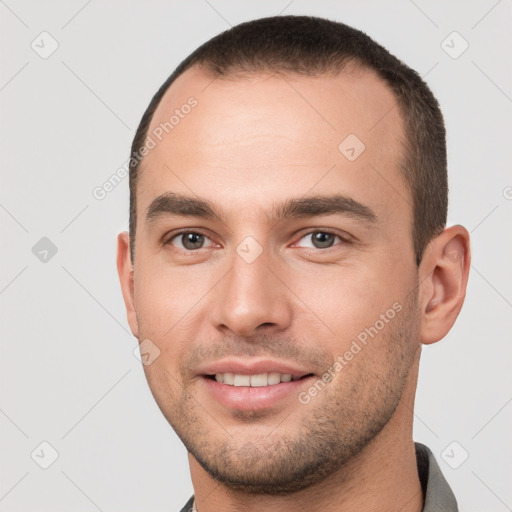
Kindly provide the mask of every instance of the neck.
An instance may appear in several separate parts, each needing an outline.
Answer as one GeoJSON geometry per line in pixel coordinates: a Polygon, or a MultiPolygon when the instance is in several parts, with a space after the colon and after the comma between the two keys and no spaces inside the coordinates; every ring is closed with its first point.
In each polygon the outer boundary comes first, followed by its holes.
{"type": "Polygon", "coordinates": [[[197,512],[234,511],[250,512],[264,509],[269,512],[280,512],[302,510],[321,510],[325,512],[364,510],[368,511],[399,510],[403,512],[421,512],[423,505],[423,496],[418,474],[412,431],[414,396],[418,372],[419,349],[415,361],[410,370],[401,400],[390,421],[370,443],[338,471],[321,482],[300,491],[284,496],[255,495],[230,490],[211,478],[193,456],[189,454],[190,470],[195,494],[197,512]]]}

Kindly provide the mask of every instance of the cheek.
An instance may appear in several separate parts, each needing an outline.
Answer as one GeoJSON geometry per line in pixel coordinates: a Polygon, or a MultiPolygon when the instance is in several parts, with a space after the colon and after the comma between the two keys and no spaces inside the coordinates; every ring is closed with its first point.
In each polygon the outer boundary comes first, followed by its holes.
{"type": "Polygon", "coordinates": [[[389,279],[389,275],[379,273],[378,268],[371,271],[367,268],[330,266],[319,269],[305,278],[295,279],[295,286],[291,286],[303,303],[303,314],[297,316],[297,322],[304,321],[303,328],[311,332],[313,326],[318,335],[322,333],[331,352],[343,350],[361,333],[372,326],[391,308],[395,302],[400,301],[401,294],[396,285],[397,280],[389,279]]]}
{"type": "Polygon", "coordinates": [[[186,358],[201,332],[209,330],[204,320],[207,294],[214,284],[217,273],[206,267],[200,272],[192,267],[172,268],[168,265],[162,265],[156,258],[137,269],[135,281],[135,305],[139,322],[139,336],[141,340],[150,339],[160,350],[159,356],[155,363],[145,369],[151,386],[164,391],[182,384],[182,374],[179,366],[186,358]]]}
{"type": "Polygon", "coordinates": [[[208,283],[194,271],[192,267],[172,268],[167,265],[161,265],[158,258],[144,264],[141,257],[140,267],[136,269],[135,278],[135,305],[139,319],[143,329],[141,336],[161,338],[172,338],[174,331],[182,331],[190,317],[193,316],[194,308],[198,301],[208,290],[208,283]]]}

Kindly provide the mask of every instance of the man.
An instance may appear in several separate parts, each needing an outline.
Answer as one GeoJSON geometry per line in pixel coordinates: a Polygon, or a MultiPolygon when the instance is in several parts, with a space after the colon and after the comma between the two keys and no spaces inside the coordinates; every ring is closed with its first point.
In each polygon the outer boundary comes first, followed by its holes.
{"type": "Polygon", "coordinates": [[[470,263],[469,234],[461,225],[446,227],[447,195],[445,128],[437,101],[421,78],[362,32],[336,22],[310,17],[286,16],[255,20],[237,26],[211,39],[183,61],[151,100],[133,141],[130,174],[130,231],[118,235],[118,269],[130,327],[146,353],[159,355],[143,367],[155,401],[188,450],[194,495],[182,510],[215,511],[264,510],[268,511],[457,510],[457,503],[430,450],[412,439],[413,409],[421,346],[441,340],[452,327],[464,301],[470,263]]]}

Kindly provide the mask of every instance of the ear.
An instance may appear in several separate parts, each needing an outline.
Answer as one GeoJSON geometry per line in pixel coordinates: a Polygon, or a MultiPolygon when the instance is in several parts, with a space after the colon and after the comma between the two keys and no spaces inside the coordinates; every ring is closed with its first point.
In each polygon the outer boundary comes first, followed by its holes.
{"type": "Polygon", "coordinates": [[[118,234],[117,241],[117,267],[123,296],[127,313],[127,317],[130,328],[134,336],[138,338],[138,324],[135,307],[134,294],[134,269],[131,263],[130,254],[130,244],[129,233],[126,231],[118,234]]]}
{"type": "Polygon", "coordinates": [[[471,260],[470,249],[470,237],[468,232],[463,226],[455,225],[445,230],[431,241],[426,250],[419,269],[420,284],[421,328],[421,342],[425,344],[432,344],[445,337],[453,325],[462,307],[465,296],[471,260]]]}

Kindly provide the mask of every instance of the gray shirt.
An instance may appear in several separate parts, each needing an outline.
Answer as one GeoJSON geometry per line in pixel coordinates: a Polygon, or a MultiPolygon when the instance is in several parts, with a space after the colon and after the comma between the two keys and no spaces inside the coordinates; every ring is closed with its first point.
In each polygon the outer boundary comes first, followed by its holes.
{"type": "MultiPolygon", "coordinates": [[[[457,502],[453,493],[442,473],[430,449],[426,446],[420,443],[415,443],[417,464],[419,477],[423,492],[424,500],[423,512],[458,512],[457,502]]],[[[192,496],[180,512],[192,512],[194,503],[194,496],[192,496]]]]}

